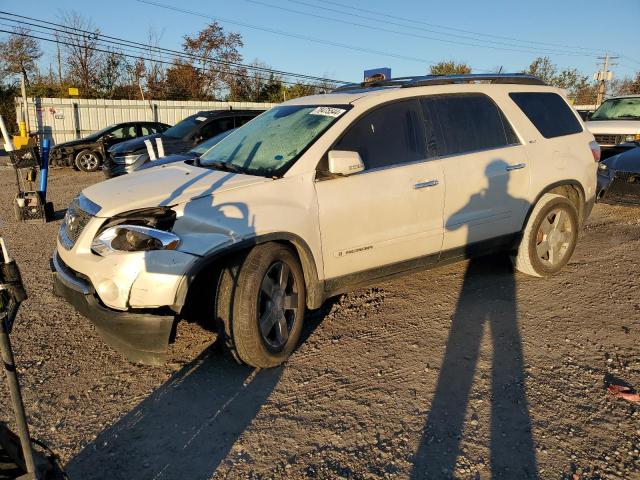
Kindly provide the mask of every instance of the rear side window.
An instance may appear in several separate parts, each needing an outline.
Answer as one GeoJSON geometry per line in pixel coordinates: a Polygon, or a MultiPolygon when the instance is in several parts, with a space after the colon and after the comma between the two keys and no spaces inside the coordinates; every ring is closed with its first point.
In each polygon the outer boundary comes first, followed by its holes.
{"type": "Polygon", "coordinates": [[[427,135],[427,149],[429,157],[463,154],[469,152],[503,147],[519,143],[518,139],[504,115],[490,98],[481,94],[461,94],[426,97],[421,99],[427,135]]]}
{"type": "Polygon", "coordinates": [[[531,92],[509,93],[512,99],[545,138],[553,138],[578,133],[583,131],[582,127],[571,109],[563,99],[557,94],[553,93],[531,92]]]}
{"type": "Polygon", "coordinates": [[[382,167],[425,159],[426,156],[420,106],[417,100],[410,100],[397,102],[380,107],[360,118],[337,143],[333,148],[337,150],[357,151],[360,155],[367,170],[382,167]]]}

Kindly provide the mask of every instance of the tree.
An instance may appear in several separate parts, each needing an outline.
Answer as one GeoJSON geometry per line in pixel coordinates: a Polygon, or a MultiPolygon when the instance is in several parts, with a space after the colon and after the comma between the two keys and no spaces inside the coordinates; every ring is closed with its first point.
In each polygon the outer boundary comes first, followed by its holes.
{"type": "Polygon", "coordinates": [[[102,53],[97,50],[100,31],[90,20],[84,18],[78,13],[71,11],[63,14],[61,22],[64,26],[59,36],[66,53],[65,61],[67,70],[67,75],[70,84],[79,84],[84,96],[93,96],[97,86],[97,74],[101,69],[102,53]]]}
{"type": "Polygon", "coordinates": [[[37,61],[42,57],[42,52],[38,43],[37,39],[29,37],[30,31],[21,27],[15,29],[14,33],[10,34],[6,41],[0,42],[0,73],[9,77],[20,75],[24,76],[26,84],[29,84],[29,77],[38,73],[37,61]]]}
{"type": "Polygon", "coordinates": [[[565,89],[569,98],[578,104],[585,103],[595,103],[595,96],[596,88],[594,84],[589,81],[589,77],[580,73],[577,69],[566,68],[560,71],[557,65],[553,64],[548,57],[537,57],[530,65],[528,69],[523,72],[532,75],[536,76],[548,84],[554,86],[565,89]]]}
{"type": "Polygon", "coordinates": [[[457,63],[452,60],[447,61],[442,61],[435,65],[430,66],[430,75],[449,75],[466,74],[470,74],[472,70],[471,67],[464,63],[457,63]]]}
{"type": "Polygon", "coordinates": [[[126,63],[122,54],[117,52],[109,52],[102,55],[99,70],[97,74],[97,86],[101,96],[113,99],[116,89],[122,81],[125,73],[126,63]]]}
{"type": "Polygon", "coordinates": [[[233,32],[227,34],[221,25],[214,21],[195,36],[184,36],[183,48],[184,52],[195,57],[197,65],[203,73],[204,81],[201,86],[201,93],[203,98],[218,98],[224,88],[233,82],[234,68],[230,63],[238,63],[242,61],[242,56],[238,49],[242,47],[243,43],[241,35],[233,32]]]}
{"type": "Polygon", "coordinates": [[[181,60],[176,60],[167,70],[166,75],[167,97],[176,100],[198,100],[202,99],[201,94],[201,84],[205,81],[203,73],[198,69],[189,63],[181,60]]]}

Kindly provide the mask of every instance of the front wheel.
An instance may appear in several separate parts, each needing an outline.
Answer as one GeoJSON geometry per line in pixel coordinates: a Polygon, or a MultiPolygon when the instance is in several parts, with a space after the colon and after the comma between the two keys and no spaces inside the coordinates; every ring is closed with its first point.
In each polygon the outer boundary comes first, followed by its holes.
{"type": "Polygon", "coordinates": [[[539,277],[550,276],[560,271],[568,262],[575,248],[577,241],[579,224],[578,213],[575,206],[566,197],[556,194],[544,194],[533,209],[526,226],[514,261],[516,269],[526,274],[539,277]]]}
{"type": "Polygon", "coordinates": [[[75,160],[75,167],[80,170],[84,172],[93,172],[97,171],[100,165],[100,159],[97,153],[93,151],[87,149],[80,152],[76,155],[75,160]]]}
{"type": "Polygon", "coordinates": [[[222,325],[225,344],[235,358],[243,363],[256,367],[273,367],[282,363],[289,357],[296,347],[302,331],[305,311],[305,284],[302,269],[295,253],[285,246],[275,243],[267,243],[253,248],[241,262],[232,263],[222,271],[217,291],[216,314],[222,325]]]}

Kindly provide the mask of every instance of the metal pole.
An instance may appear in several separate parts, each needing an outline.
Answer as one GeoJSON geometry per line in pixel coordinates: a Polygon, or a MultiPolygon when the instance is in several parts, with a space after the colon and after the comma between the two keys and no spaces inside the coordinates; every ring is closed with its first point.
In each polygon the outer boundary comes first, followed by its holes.
{"type": "Polygon", "coordinates": [[[43,202],[46,202],[46,196],[48,176],[49,153],[50,151],[50,139],[46,138],[42,140],[41,170],[40,173],[40,191],[43,202]]]}
{"type": "Polygon", "coordinates": [[[0,330],[0,348],[11,395],[14,410],[16,417],[16,421],[27,473],[35,473],[35,466],[30,436],[23,402],[18,379],[9,337],[3,317],[0,322],[2,326],[0,330]]]}
{"type": "Polygon", "coordinates": [[[0,116],[0,131],[4,139],[5,147],[6,152],[10,152],[14,150],[13,144],[10,137],[3,119],[1,115],[0,116]]]}

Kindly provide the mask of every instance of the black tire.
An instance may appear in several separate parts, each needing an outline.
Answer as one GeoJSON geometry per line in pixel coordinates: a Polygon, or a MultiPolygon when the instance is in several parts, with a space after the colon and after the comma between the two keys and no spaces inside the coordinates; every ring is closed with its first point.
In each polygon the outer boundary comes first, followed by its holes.
{"type": "Polygon", "coordinates": [[[579,224],[578,211],[568,198],[555,194],[545,194],[540,199],[532,211],[524,231],[514,262],[516,269],[526,274],[539,277],[551,276],[559,272],[569,261],[577,243],[579,224]]]}
{"type": "Polygon", "coordinates": [[[216,315],[220,324],[221,333],[225,347],[237,361],[255,367],[266,368],[280,365],[290,356],[297,346],[302,330],[305,311],[305,293],[304,275],[296,254],[285,246],[275,243],[266,243],[255,247],[244,257],[238,257],[228,262],[220,274],[216,296],[216,315]],[[281,334],[283,323],[267,313],[277,311],[279,306],[286,326],[286,335],[281,334]],[[287,276],[286,282],[275,285],[273,277],[285,272],[287,276]],[[267,325],[272,317],[274,326],[264,336],[260,325],[267,325]],[[266,292],[270,284],[274,284],[271,298],[266,292]],[[286,265],[288,273],[283,270],[277,270],[280,265],[286,265]],[[267,320],[261,324],[260,318],[267,320]]]}
{"type": "Polygon", "coordinates": [[[86,149],[79,152],[74,158],[74,165],[78,170],[89,173],[97,171],[101,165],[101,157],[98,153],[90,149],[86,149]]]}

